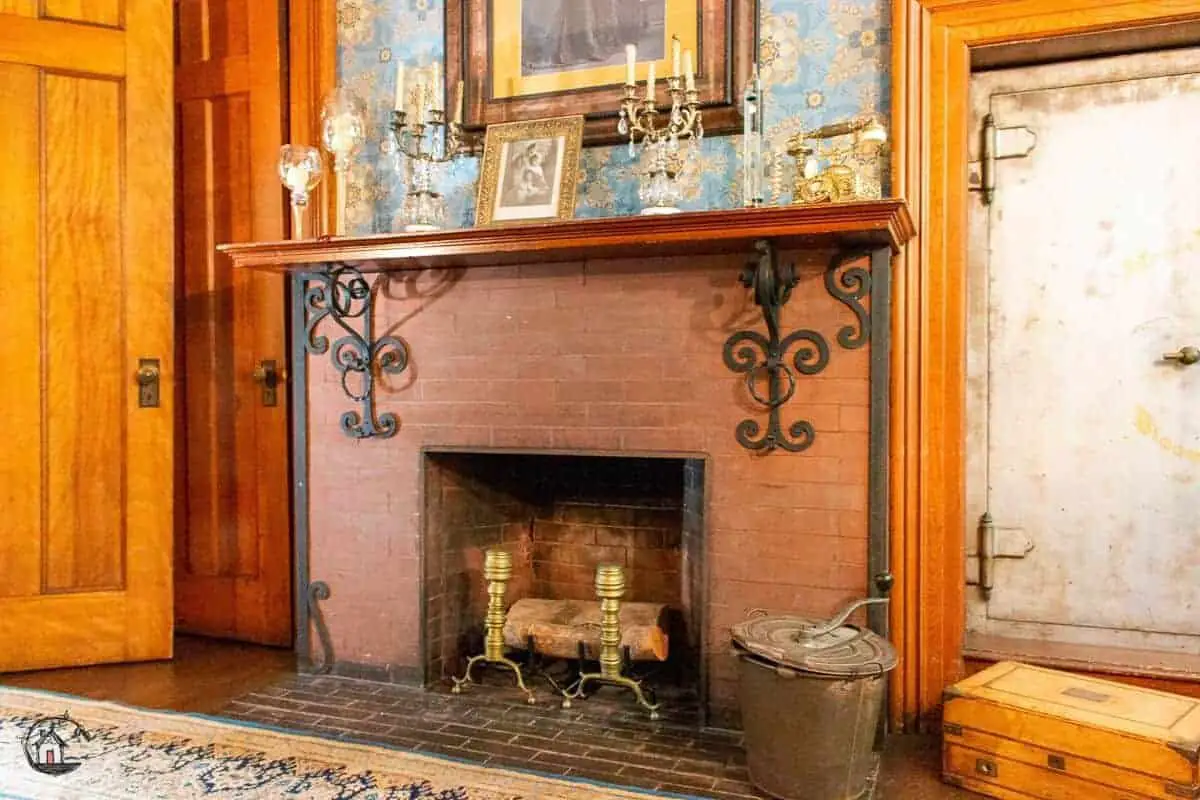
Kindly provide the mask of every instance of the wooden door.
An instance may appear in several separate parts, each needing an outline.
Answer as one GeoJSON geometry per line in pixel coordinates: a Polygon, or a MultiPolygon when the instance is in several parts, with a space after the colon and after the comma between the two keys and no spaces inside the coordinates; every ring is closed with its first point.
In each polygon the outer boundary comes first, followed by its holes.
{"type": "Polygon", "coordinates": [[[990,113],[998,131],[995,199],[975,207],[971,250],[968,431],[969,435],[968,551],[984,564],[992,586],[968,592],[968,640],[978,642],[976,635],[1100,648],[1095,660],[1117,666],[1117,652],[1136,651],[1143,670],[1159,660],[1151,651],[1196,657],[1200,643],[1200,543],[1195,532],[1200,510],[1200,366],[1168,355],[1200,344],[1200,197],[1194,188],[1200,157],[1181,121],[1200,118],[1200,50],[1192,49],[1025,68],[981,75],[972,88],[977,117],[990,113]],[[992,530],[975,522],[987,510],[992,530]]]}
{"type": "Polygon", "coordinates": [[[214,250],[218,243],[281,239],[284,231],[284,196],[276,171],[284,125],[280,6],[278,0],[179,0],[175,89],[178,127],[180,336],[183,380],[181,424],[184,432],[179,481],[181,513],[176,540],[176,619],[181,630],[282,646],[291,642],[289,497],[286,383],[279,382],[273,399],[265,396],[261,368],[271,361],[279,371],[286,365],[284,290],[281,277],[231,269],[229,260],[214,250]]]}
{"type": "Polygon", "coordinates": [[[171,657],[172,649],[171,585],[174,343],[171,185],[173,140],[170,78],[172,22],[169,4],[156,0],[0,0],[0,151],[5,158],[0,189],[0,453],[0,671],[171,657]],[[140,408],[136,377],[142,359],[157,360],[158,405],[140,408]]]}

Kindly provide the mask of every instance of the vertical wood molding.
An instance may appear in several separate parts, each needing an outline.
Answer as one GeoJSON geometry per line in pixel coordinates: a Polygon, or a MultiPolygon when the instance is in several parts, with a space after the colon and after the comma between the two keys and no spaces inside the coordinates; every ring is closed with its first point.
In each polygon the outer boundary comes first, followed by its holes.
{"type": "Polygon", "coordinates": [[[893,675],[890,712],[893,724],[912,731],[937,719],[943,687],[963,676],[965,597],[963,509],[965,501],[965,386],[966,260],[968,96],[971,46],[1025,42],[1057,36],[1200,19],[1200,7],[1192,0],[896,0],[893,4],[893,194],[907,200],[919,232],[897,261],[894,287],[891,488],[890,522],[895,576],[890,625],[902,662],[893,675]]]}
{"type": "MultiPolygon", "coordinates": [[[[892,571],[897,578],[890,608],[890,629],[901,660],[891,678],[889,715],[892,729],[911,729],[919,707],[917,685],[920,673],[920,628],[918,511],[919,429],[919,371],[918,352],[921,274],[919,268],[921,247],[915,238],[895,260],[893,284],[890,474],[890,518],[892,571]]],[[[923,29],[925,14],[917,0],[895,0],[892,5],[892,178],[893,194],[909,201],[919,235],[924,226],[919,202],[924,174],[920,132],[925,116],[923,29]]]]}
{"type": "MultiPolygon", "coordinates": [[[[322,100],[337,83],[337,21],[336,0],[288,0],[289,69],[288,74],[289,117],[289,142],[320,147],[320,113],[322,100]]],[[[305,225],[311,234],[319,235],[327,233],[332,215],[332,165],[327,161],[325,175],[317,192],[319,202],[311,203],[305,225]]]]}

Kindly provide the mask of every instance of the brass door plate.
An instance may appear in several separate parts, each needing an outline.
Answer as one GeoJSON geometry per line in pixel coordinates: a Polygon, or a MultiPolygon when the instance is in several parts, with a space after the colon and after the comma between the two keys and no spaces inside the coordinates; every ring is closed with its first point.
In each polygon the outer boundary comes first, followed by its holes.
{"type": "Polygon", "coordinates": [[[135,376],[138,386],[138,406],[142,408],[157,408],[160,404],[160,359],[141,358],[138,363],[138,368],[135,376]]]}
{"type": "Polygon", "coordinates": [[[261,401],[263,406],[273,407],[278,405],[278,389],[282,376],[274,359],[267,359],[259,362],[254,372],[254,379],[261,387],[261,401]]]}

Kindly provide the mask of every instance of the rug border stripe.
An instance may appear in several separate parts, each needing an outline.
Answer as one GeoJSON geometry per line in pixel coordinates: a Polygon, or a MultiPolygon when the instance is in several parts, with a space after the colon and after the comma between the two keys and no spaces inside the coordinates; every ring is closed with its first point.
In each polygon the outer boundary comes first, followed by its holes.
{"type": "MultiPolygon", "coordinates": [[[[11,686],[0,682],[0,692],[13,692],[18,694],[51,696],[70,699],[93,705],[109,706],[145,714],[196,719],[238,727],[261,730],[285,736],[316,739],[368,748],[377,748],[412,756],[484,769],[491,769],[571,784],[582,785],[647,797],[671,798],[675,800],[710,800],[706,796],[628,786],[577,776],[569,776],[520,767],[489,765],[456,756],[426,751],[418,751],[386,743],[355,738],[341,738],[327,733],[286,728],[275,725],[197,712],[150,708],[114,700],[100,700],[80,695],[53,690],[11,686]]],[[[37,800],[15,795],[9,795],[0,790],[0,800],[37,800]]]]}

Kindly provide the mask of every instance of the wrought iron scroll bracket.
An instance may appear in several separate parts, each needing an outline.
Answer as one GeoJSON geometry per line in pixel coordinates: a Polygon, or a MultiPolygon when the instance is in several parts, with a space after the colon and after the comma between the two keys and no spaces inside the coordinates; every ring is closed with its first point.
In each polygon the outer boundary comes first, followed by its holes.
{"type": "MultiPolygon", "coordinates": [[[[744,376],[747,390],[753,401],[767,410],[766,428],[756,419],[744,419],[737,426],[735,436],[740,445],[752,451],[771,451],[777,448],[798,453],[812,446],[816,433],[811,421],[800,419],[785,427],[781,419],[781,409],[796,393],[798,377],[821,374],[830,361],[830,346],[824,335],[816,330],[800,329],[781,337],[780,316],[799,280],[794,264],[780,264],[774,244],[767,239],[755,243],[757,258],[743,269],[739,282],[751,290],[753,301],[761,310],[767,331],[766,335],[754,330],[742,330],[731,335],[724,344],[723,359],[727,368],[744,376]]],[[[855,316],[855,323],[841,327],[835,339],[842,348],[855,349],[866,344],[870,336],[870,316],[863,302],[870,292],[870,271],[864,268],[846,266],[865,254],[857,252],[839,252],[833,258],[824,276],[825,286],[830,295],[847,306],[855,316]]]]}
{"type": "Polygon", "coordinates": [[[330,599],[331,593],[328,584],[323,581],[313,581],[308,586],[307,594],[309,617],[313,622],[316,629],[317,636],[322,649],[322,662],[318,665],[314,665],[314,671],[319,674],[328,674],[332,669],[335,662],[335,656],[331,637],[320,606],[320,601],[330,599]]]}
{"type": "Polygon", "coordinates": [[[376,338],[374,331],[374,306],[378,291],[378,280],[372,285],[358,269],[344,265],[329,268],[307,275],[304,289],[305,351],[313,355],[329,355],[333,366],[340,373],[343,393],[360,408],[346,411],[340,416],[343,433],[353,438],[390,437],[397,432],[399,424],[395,413],[377,414],[375,391],[381,374],[397,375],[407,368],[409,361],[408,345],[395,336],[387,335],[376,338]],[[319,324],[330,319],[342,334],[333,340],[318,331],[319,324]]]}

